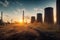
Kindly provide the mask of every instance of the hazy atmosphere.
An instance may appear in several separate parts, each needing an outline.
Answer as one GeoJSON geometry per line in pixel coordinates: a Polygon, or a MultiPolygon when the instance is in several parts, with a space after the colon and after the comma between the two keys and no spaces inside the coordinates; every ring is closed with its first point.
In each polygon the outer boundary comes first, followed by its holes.
{"type": "Polygon", "coordinates": [[[0,40],[60,40],[60,0],[0,0],[0,40]]]}
{"type": "Polygon", "coordinates": [[[56,6],[56,0],[0,0],[0,12],[3,11],[4,15],[4,21],[10,21],[12,18],[14,23],[14,21],[18,21],[22,20],[22,15],[23,11],[22,13],[23,9],[25,12],[25,20],[27,15],[28,17],[29,15],[29,22],[30,20],[31,15],[32,16],[36,16],[37,13],[42,13],[43,15],[43,21],[44,19],[44,9],[47,7],[53,7],[54,9],[54,18],[56,22],[56,10],[55,12],[56,6]]]}

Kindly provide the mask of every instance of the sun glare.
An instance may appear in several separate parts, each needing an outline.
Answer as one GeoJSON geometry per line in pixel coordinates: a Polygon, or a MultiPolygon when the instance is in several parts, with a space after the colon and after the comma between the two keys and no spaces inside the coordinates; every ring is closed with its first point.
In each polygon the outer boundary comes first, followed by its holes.
{"type": "Polygon", "coordinates": [[[30,20],[24,19],[24,23],[23,20],[19,20],[19,22],[20,24],[25,23],[30,23],[30,20]]]}
{"type": "Polygon", "coordinates": [[[23,23],[23,21],[21,20],[19,20],[19,23],[23,23]]]}

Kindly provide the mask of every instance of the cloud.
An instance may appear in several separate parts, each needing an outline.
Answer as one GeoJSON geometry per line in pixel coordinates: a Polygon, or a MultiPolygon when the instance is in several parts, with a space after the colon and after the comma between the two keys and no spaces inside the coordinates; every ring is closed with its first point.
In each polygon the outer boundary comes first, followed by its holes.
{"type": "Polygon", "coordinates": [[[23,12],[24,9],[25,13],[28,11],[24,8],[20,9],[20,8],[15,9],[17,10],[13,10],[13,13],[16,14],[22,14],[23,12]]]}
{"type": "Polygon", "coordinates": [[[37,13],[42,13],[43,11],[43,9],[39,8],[34,8],[34,11],[37,13]]]}
{"type": "Polygon", "coordinates": [[[1,4],[5,7],[7,7],[9,4],[10,3],[6,0],[4,2],[0,1],[0,5],[1,4]]]}
{"type": "Polygon", "coordinates": [[[21,6],[23,6],[23,4],[17,1],[16,2],[17,4],[21,6]]]}

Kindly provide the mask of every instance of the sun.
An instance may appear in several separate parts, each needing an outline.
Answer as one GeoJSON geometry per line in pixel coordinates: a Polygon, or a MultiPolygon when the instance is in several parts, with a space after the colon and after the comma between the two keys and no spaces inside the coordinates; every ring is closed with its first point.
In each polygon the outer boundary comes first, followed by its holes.
{"type": "Polygon", "coordinates": [[[20,19],[19,22],[21,24],[26,23],[30,23],[30,20],[24,19],[24,23],[22,19],[20,19]]]}
{"type": "Polygon", "coordinates": [[[20,24],[24,24],[25,23],[25,19],[24,21],[24,23],[22,19],[20,19],[19,22],[20,24]]]}
{"type": "Polygon", "coordinates": [[[23,23],[23,21],[21,20],[19,20],[19,23],[23,23]]]}

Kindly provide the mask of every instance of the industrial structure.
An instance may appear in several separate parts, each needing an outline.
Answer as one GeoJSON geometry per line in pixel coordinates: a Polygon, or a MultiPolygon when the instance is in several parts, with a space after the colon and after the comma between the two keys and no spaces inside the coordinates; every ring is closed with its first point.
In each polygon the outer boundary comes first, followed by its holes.
{"type": "Polygon", "coordinates": [[[37,22],[43,23],[42,22],[42,14],[41,13],[37,13],[37,22]]]}
{"type": "Polygon", "coordinates": [[[1,12],[1,14],[0,25],[3,25],[3,12],[1,12]]]}
{"type": "Polygon", "coordinates": [[[23,13],[22,18],[24,24],[24,11],[23,9],[23,13]]]}
{"type": "Polygon", "coordinates": [[[56,4],[57,12],[57,24],[60,24],[60,0],[57,0],[56,2],[57,6],[56,4]]]}
{"type": "Polygon", "coordinates": [[[34,23],[35,21],[35,16],[32,16],[31,19],[31,23],[34,23]]]}
{"type": "Polygon", "coordinates": [[[48,7],[46,8],[45,9],[44,20],[45,23],[52,24],[54,23],[53,12],[53,8],[52,7],[48,7]]]}

